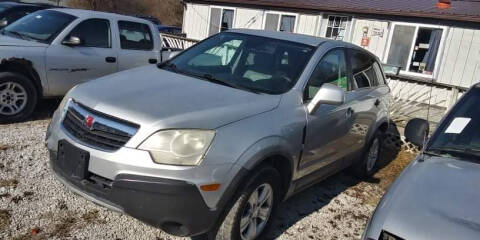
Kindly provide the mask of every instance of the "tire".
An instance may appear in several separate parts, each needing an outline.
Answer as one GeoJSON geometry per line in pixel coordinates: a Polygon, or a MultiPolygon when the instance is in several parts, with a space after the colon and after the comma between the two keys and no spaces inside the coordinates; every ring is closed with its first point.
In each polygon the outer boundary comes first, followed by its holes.
{"type": "MultiPolygon", "coordinates": [[[[256,170],[254,176],[248,177],[249,181],[244,185],[245,187],[239,190],[229,206],[232,206],[225,218],[219,227],[217,232],[209,235],[214,237],[209,239],[222,240],[243,240],[242,235],[246,236],[247,231],[251,231],[250,224],[241,234],[240,227],[241,219],[251,219],[246,216],[251,216],[256,219],[256,229],[261,228],[259,234],[253,239],[263,239],[266,233],[267,234],[273,218],[278,207],[280,196],[281,186],[279,185],[280,181],[280,176],[277,170],[270,166],[263,166],[256,170]],[[255,211],[252,207],[252,196],[256,194],[263,196],[264,192],[266,194],[269,188],[272,192],[271,198],[270,213],[267,214],[267,207],[269,202],[267,199],[264,204],[258,204],[259,208],[255,208],[264,211],[255,211]],[[266,219],[265,221],[261,220],[260,216],[261,214],[266,219]],[[245,214],[248,212],[252,214],[245,214]]],[[[247,222],[253,223],[249,221],[244,221],[247,222]]]]}
{"type": "Polygon", "coordinates": [[[351,167],[352,172],[359,178],[367,178],[372,176],[376,172],[379,159],[382,147],[383,133],[379,130],[377,130],[373,137],[363,150],[361,158],[358,162],[351,167]],[[376,158],[372,158],[375,156],[372,156],[376,154],[376,158]]]}
{"type": "Polygon", "coordinates": [[[36,88],[30,79],[20,74],[9,72],[0,72],[0,123],[7,123],[16,122],[24,120],[31,115],[34,110],[38,100],[38,93],[36,88]]]}

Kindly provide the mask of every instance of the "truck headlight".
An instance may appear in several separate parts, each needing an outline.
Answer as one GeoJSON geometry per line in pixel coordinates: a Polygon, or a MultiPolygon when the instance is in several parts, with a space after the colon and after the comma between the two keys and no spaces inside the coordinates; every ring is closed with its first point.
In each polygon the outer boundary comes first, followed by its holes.
{"type": "Polygon", "coordinates": [[[185,129],[183,130],[168,130],[160,131],[152,135],[143,142],[138,148],[139,149],[149,151],[154,161],[155,162],[161,164],[194,166],[200,164],[215,135],[215,131],[211,130],[205,130],[185,129]]]}

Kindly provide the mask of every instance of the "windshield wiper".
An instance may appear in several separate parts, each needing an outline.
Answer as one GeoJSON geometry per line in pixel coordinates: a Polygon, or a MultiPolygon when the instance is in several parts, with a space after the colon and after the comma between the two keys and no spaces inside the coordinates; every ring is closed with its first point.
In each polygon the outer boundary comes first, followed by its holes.
{"type": "Polygon", "coordinates": [[[448,148],[431,148],[427,150],[429,151],[425,151],[425,153],[435,155],[449,155],[454,157],[458,157],[463,158],[461,157],[472,158],[476,158],[480,157],[480,150],[476,149],[466,148],[462,149],[458,148],[450,148],[446,147],[448,148]]]}
{"type": "Polygon", "coordinates": [[[16,31],[13,31],[3,30],[3,32],[6,32],[14,35],[19,37],[24,40],[33,40],[32,38],[28,37],[29,36],[23,34],[16,31]]]}

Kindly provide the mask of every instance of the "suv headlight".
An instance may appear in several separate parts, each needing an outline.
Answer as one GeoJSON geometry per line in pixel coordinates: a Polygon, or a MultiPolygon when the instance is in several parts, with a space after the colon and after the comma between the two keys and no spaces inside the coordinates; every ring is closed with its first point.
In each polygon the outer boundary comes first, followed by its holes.
{"type": "Polygon", "coordinates": [[[160,131],[152,135],[143,142],[138,148],[139,149],[149,151],[154,161],[155,162],[161,164],[194,166],[200,164],[215,135],[215,131],[211,130],[204,130],[186,129],[184,130],[168,130],[160,131]]]}

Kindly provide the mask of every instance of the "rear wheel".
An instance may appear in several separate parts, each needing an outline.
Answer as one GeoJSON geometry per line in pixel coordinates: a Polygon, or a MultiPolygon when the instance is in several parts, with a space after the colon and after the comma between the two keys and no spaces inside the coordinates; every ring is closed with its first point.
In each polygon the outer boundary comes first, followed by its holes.
{"type": "Polygon", "coordinates": [[[372,139],[364,150],[360,161],[356,164],[352,166],[352,170],[357,177],[364,178],[372,176],[375,172],[377,168],[377,164],[380,157],[383,135],[381,131],[377,131],[372,139]]]}
{"type": "Polygon", "coordinates": [[[38,95],[35,87],[29,79],[22,75],[16,73],[4,72],[0,74],[0,123],[4,123],[21,121],[30,116],[34,109],[37,103],[37,97],[38,95]]]}
{"type": "Polygon", "coordinates": [[[278,206],[280,195],[280,177],[278,172],[273,168],[269,166],[265,166],[255,172],[256,173],[247,184],[245,188],[241,189],[234,200],[234,204],[221,224],[216,234],[212,234],[216,240],[245,240],[262,239],[268,231],[273,216],[278,206]]]}

